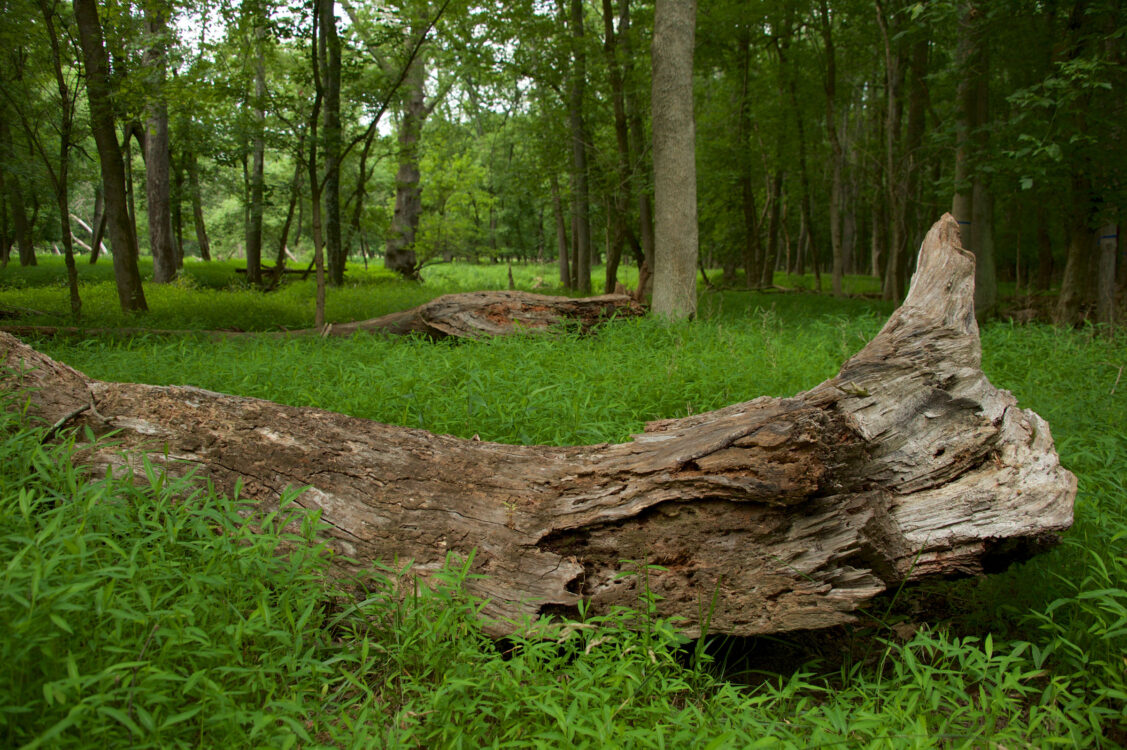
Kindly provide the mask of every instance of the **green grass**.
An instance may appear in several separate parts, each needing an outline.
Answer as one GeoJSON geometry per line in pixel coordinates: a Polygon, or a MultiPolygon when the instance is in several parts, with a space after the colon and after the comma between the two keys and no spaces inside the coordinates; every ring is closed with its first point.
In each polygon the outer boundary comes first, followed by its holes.
{"type": "MultiPolygon", "coordinates": [[[[925,585],[873,605],[873,618],[829,636],[830,659],[801,648],[802,638],[748,642],[722,638],[696,648],[637,602],[648,628],[629,629],[630,613],[496,645],[484,637],[473,616],[479,604],[460,593],[465,568],[452,561],[439,588],[397,595],[402,570],[374,569],[355,598],[331,588],[317,546],[279,558],[282,520],[245,517],[245,508],[200,486],[165,485],[158,475],[140,487],[106,478],[88,482],[68,461],[74,435],[57,446],[40,446],[42,431],[6,411],[0,429],[0,619],[8,629],[0,645],[0,744],[17,747],[333,746],[340,747],[980,747],[1115,746],[1127,739],[1127,375],[1127,336],[993,323],[983,328],[984,370],[1049,421],[1064,463],[1080,477],[1075,526],[1053,551],[987,579],[925,585]],[[789,653],[764,674],[751,651],[789,653]],[[921,626],[905,643],[886,626],[905,620],[921,626]]],[[[565,334],[452,344],[374,337],[277,341],[165,338],[40,340],[38,348],[99,378],[180,384],[321,407],[407,426],[507,442],[570,444],[624,439],[650,419],[695,413],[758,395],[791,395],[828,377],[879,328],[890,309],[888,303],[802,294],[702,293],[700,321],[669,326],[648,319],[616,322],[590,337],[565,334]]],[[[505,283],[505,267],[437,266],[422,286],[385,279],[330,292],[330,301],[353,293],[359,318],[408,298],[505,283]]],[[[257,327],[239,318],[269,294],[214,291],[214,316],[239,327],[257,327]]],[[[65,298],[56,278],[51,289],[27,284],[25,301],[65,298]]],[[[191,312],[198,290],[169,291],[168,305],[191,312]]],[[[519,287],[553,270],[513,268],[519,287]]]]}

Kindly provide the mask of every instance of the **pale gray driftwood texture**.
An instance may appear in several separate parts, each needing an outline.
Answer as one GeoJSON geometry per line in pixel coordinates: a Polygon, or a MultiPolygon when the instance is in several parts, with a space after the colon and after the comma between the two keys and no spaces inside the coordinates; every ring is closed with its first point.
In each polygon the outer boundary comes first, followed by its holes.
{"type": "Polygon", "coordinates": [[[226,490],[242,479],[242,495],[270,509],[286,489],[306,487],[299,504],[322,511],[333,547],[360,561],[412,558],[422,576],[441,566],[449,553],[476,554],[469,590],[490,600],[483,613],[491,633],[505,634],[526,616],[572,611],[583,598],[595,613],[638,603],[639,579],[618,576],[642,561],[663,566],[648,578],[660,615],[682,617],[685,632],[695,634],[715,595],[710,632],[746,635],[829,626],[850,621],[859,605],[903,581],[931,575],[978,574],[1031,554],[1071,524],[1075,478],[1060,466],[1046,422],[991,385],[980,369],[980,346],[973,308],[973,259],[958,246],[958,225],[946,215],[924,241],[910,294],[878,335],[833,378],[791,399],[761,398],[698,416],[652,423],[629,444],[574,447],[514,446],[457,439],[316,410],[186,388],[110,383],[93,380],[0,334],[0,357],[23,374],[5,381],[5,388],[29,386],[33,410],[51,423],[93,404],[71,421],[99,432],[117,429],[116,445],[92,447],[81,457],[96,467],[131,465],[122,448],[148,452],[150,460],[176,474],[195,469],[226,490]]]}

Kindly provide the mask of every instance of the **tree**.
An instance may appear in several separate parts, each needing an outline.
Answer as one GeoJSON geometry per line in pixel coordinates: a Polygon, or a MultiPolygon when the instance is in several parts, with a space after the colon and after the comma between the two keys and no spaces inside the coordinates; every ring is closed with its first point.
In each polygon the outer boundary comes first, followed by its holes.
{"type": "Polygon", "coordinates": [[[96,143],[102,175],[108,231],[113,248],[113,261],[119,301],[124,311],[145,311],[147,307],[137,263],[138,249],[126,200],[125,167],[117,141],[114,125],[113,104],[108,75],[108,60],[95,0],[72,0],[83,56],[92,130],[96,143]]]}
{"type": "Polygon", "coordinates": [[[326,252],[328,263],[328,281],[335,286],[343,285],[343,276],[347,258],[347,250],[342,243],[340,191],[341,155],[341,44],[336,27],[335,3],[331,0],[321,0],[319,5],[323,61],[324,115],[323,146],[325,158],[324,199],[324,222],[326,230],[326,252]]]}
{"type": "Polygon", "coordinates": [[[80,316],[82,304],[79,294],[70,219],[69,171],[72,132],[74,123],[75,93],[64,72],[62,47],[55,20],[60,19],[57,0],[38,0],[51,52],[51,60],[57,86],[60,116],[59,123],[58,169],[53,169],[41,143],[39,145],[54,185],[60,221],[61,235],[64,251],[71,313],[76,318],[80,316]]]}
{"type": "Polygon", "coordinates": [[[263,222],[265,191],[264,179],[265,161],[265,112],[267,92],[265,58],[265,50],[267,31],[267,8],[264,0],[244,4],[244,9],[250,16],[254,72],[253,93],[251,99],[253,109],[250,184],[250,201],[245,243],[247,266],[247,283],[259,285],[263,283],[261,272],[263,235],[263,222]]]}
{"type": "Polygon", "coordinates": [[[964,245],[974,253],[976,258],[976,315],[981,320],[993,314],[996,306],[997,288],[995,268],[993,226],[993,199],[982,172],[981,165],[985,161],[988,136],[988,104],[989,60],[986,48],[985,12],[977,2],[966,2],[961,13],[958,59],[962,74],[958,85],[957,120],[957,147],[955,165],[955,192],[952,205],[952,213],[960,223],[964,245]]]}
{"type": "Polygon", "coordinates": [[[153,258],[153,282],[166,283],[174,279],[178,268],[171,221],[170,155],[168,110],[164,95],[167,61],[168,9],[158,2],[151,2],[145,5],[145,25],[149,40],[144,59],[150,97],[144,142],[147,205],[150,251],[153,258]]]}
{"type": "Polygon", "coordinates": [[[403,102],[400,114],[398,164],[395,182],[396,189],[394,213],[385,251],[385,266],[407,278],[418,278],[418,260],[414,247],[415,237],[422,211],[419,163],[419,144],[423,123],[438,100],[426,101],[425,82],[425,56],[412,46],[425,37],[430,25],[424,27],[421,19],[415,18],[411,23],[406,46],[414,51],[408,58],[406,74],[403,80],[403,102]]]}
{"type": "Polygon", "coordinates": [[[655,199],[655,240],[656,254],[653,307],[654,313],[673,319],[692,318],[696,312],[696,272],[698,248],[695,149],[695,125],[693,107],[693,54],[696,8],[695,0],[656,0],[653,51],[653,124],[655,199]]]}

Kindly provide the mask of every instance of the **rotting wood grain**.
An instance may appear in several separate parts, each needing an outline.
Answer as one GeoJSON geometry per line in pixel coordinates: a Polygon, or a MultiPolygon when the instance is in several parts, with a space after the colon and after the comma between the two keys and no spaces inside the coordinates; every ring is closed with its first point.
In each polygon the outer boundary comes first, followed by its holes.
{"type": "Polygon", "coordinates": [[[850,621],[866,600],[903,582],[931,575],[978,575],[1040,550],[1071,524],[1076,479],[1060,466],[1046,422],[990,383],[980,370],[980,344],[973,312],[973,258],[959,247],[956,222],[947,215],[927,234],[909,296],[871,343],[844,364],[839,375],[790,399],[760,398],[701,415],[652,423],[630,443],[573,447],[515,446],[464,440],[325,412],[193,389],[95,381],[1,334],[3,361],[21,374],[4,382],[7,389],[28,387],[33,411],[50,423],[68,414],[98,434],[117,429],[114,446],[87,446],[80,459],[102,472],[106,465],[131,467],[122,449],[147,452],[150,461],[174,474],[194,470],[228,492],[241,480],[241,495],[271,510],[285,491],[306,487],[297,503],[321,511],[332,547],[358,561],[413,559],[421,577],[441,567],[449,554],[476,555],[468,591],[489,599],[482,612],[489,633],[503,635],[541,614],[574,612],[583,599],[593,614],[639,603],[641,578],[622,575],[644,564],[658,565],[646,577],[660,615],[680,617],[684,632],[695,636],[714,599],[710,632],[748,635],[831,626],[850,621]]]}

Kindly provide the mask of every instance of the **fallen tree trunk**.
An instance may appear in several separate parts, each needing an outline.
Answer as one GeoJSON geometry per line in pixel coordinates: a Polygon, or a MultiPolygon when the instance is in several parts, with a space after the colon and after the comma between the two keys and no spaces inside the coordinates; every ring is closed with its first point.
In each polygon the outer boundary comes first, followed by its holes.
{"type": "Polygon", "coordinates": [[[270,332],[168,330],[137,328],[87,328],[56,326],[0,325],[0,330],[19,336],[154,335],[182,335],[199,334],[217,337],[242,336],[294,336],[317,335],[349,336],[358,332],[378,332],[400,335],[418,333],[434,339],[453,338],[476,338],[542,330],[554,325],[570,323],[585,331],[612,317],[636,317],[644,314],[641,305],[628,295],[608,295],[580,298],[557,297],[516,291],[483,291],[444,295],[415,308],[368,320],[328,325],[323,330],[315,328],[270,332]]]}
{"type": "Polygon", "coordinates": [[[284,491],[307,487],[297,503],[321,511],[331,545],[356,561],[414,559],[416,573],[426,577],[452,553],[465,557],[476,549],[468,590],[489,600],[482,612],[491,634],[510,633],[525,616],[575,612],[582,599],[595,614],[617,605],[638,605],[641,585],[648,585],[661,615],[682,617],[684,632],[695,635],[711,609],[710,632],[745,635],[824,627],[850,621],[854,610],[882,591],[922,576],[987,573],[1050,543],[1070,525],[1076,479],[1060,466],[1046,422],[989,383],[980,368],[980,345],[973,307],[973,258],[958,246],[958,225],[948,215],[927,234],[909,296],[873,341],[844,365],[839,375],[792,399],[761,398],[698,416],[652,423],[629,444],[574,447],[512,446],[457,439],[331,413],[184,388],[97,382],[5,336],[0,341],[6,365],[22,374],[4,387],[28,387],[33,409],[47,420],[116,431],[114,446],[89,446],[82,461],[128,469],[138,461],[122,455],[122,447],[141,452],[173,474],[195,469],[227,491],[242,480],[241,495],[272,509],[284,491]],[[620,575],[646,563],[660,566],[641,578],[620,575]]]}

